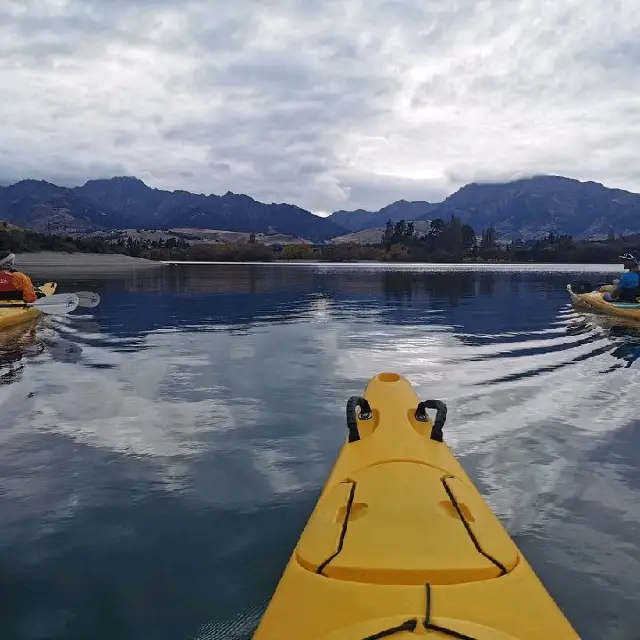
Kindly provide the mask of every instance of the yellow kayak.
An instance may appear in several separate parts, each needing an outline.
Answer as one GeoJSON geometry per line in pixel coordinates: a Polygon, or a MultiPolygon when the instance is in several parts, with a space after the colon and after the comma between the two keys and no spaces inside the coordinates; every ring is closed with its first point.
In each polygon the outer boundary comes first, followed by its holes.
{"type": "Polygon", "coordinates": [[[604,314],[634,320],[640,320],[640,303],[624,302],[611,302],[604,300],[603,295],[606,290],[610,291],[614,287],[603,287],[601,291],[599,290],[580,293],[573,291],[572,286],[567,284],[567,289],[572,301],[575,305],[585,307],[604,314]]]}
{"type": "Polygon", "coordinates": [[[578,636],[441,437],[447,407],[437,400],[421,403],[408,381],[396,373],[380,373],[369,381],[363,398],[351,398],[346,406],[349,435],[254,636],[254,640],[358,640],[420,636],[484,640],[576,640],[578,636]],[[434,421],[427,415],[426,408],[438,409],[434,421]]]}
{"type": "MultiPolygon", "coordinates": [[[[0,307],[0,329],[18,325],[36,318],[41,315],[41,311],[36,307],[25,307],[24,302],[12,300],[0,300],[0,305],[13,304],[15,308],[0,307]]],[[[54,295],[57,285],[55,282],[48,282],[38,288],[47,295],[54,295]]]]}

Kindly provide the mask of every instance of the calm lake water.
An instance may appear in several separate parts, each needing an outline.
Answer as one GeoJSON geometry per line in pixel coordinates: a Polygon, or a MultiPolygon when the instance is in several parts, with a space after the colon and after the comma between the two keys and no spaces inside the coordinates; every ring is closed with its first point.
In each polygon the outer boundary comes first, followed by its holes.
{"type": "MultiPolygon", "coordinates": [[[[640,338],[572,310],[564,285],[577,274],[544,267],[478,269],[328,265],[223,265],[177,266],[104,279],[60,279],[60,291],[93,289],[102,295],[102,305],[61,318],[46,317],[31,329],[2,341],[0,374],[0,637],[4,640],[201,640],[250,638],[315,502],[345,436],[344,405],[376,372],[392,370],[407,376],[422,397],[439,397],[449,405],[446,439],[582,638],[603,640],[640,639],[640,361],[640,338]]],[[[580,274],[596,282],[610,274],[580,274]]]]}

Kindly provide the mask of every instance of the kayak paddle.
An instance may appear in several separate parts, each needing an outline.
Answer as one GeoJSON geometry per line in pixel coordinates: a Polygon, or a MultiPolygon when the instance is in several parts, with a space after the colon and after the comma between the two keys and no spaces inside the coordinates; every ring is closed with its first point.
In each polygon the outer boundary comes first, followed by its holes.
{"type": "Polygon", "coordinates": [[[38,309],[45,314],[56,315],[65,315],[75,310],[79,305],[79,297],[75,294],[55,294],[43,297],[32,303],[0,304],[0,308],[29,308],[33,307],[38,309]]]}
{"type": "Polygon", "coordinates": [[[570,284],[572,291],[579,294],[590,293],[590,292],[599,290],[602,286],[609,286],[613,283],[601,283],[594,285],[589,281],[572,281],[570,284]]]}
{"type": "Polygon", "coordinates": [[[97,307],[100,303],[101,299],[98,293],[89,291],[79,291],[73,293],[79,298],[78,307],[93,308],[97,307]]]}
{"type": "MultiPolygon", "coordinates": [[[[97,307],[100,303],[101,299],[98,293],[90,291],[79,291],[73,292],[78,298],[78,307],[93,308],[97,307]]],[[[39,285],[35,288],[41,292],[44,285],[39,285]]],[[[52,283],[44,283],[46,284],[50,284],[52,283]]]]}

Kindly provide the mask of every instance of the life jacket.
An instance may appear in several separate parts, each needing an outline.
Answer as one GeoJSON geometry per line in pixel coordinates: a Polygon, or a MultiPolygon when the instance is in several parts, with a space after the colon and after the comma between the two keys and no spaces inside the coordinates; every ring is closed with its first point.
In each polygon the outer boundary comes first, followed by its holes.
{"type": "Polygon", "coordinates": [[[637,277],[637,282],[635,288],[626,288],[621,290],[617,301],[623,302],[636,303],[637,299],[640,295],[640,273],[634,272],[637,277]]]}
{"type": "Polygon", "coordinates": [[[13,276],[10,271],[0,270],[0,300],[23,300],[23,294],[20,290],[16,289],[13,276]]]}

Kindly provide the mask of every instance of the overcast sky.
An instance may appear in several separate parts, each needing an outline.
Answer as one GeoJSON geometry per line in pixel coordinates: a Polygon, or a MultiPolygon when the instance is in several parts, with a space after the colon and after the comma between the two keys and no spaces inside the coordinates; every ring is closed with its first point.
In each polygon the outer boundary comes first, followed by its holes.
{"type": "Polygon", "coordinates": [[[87,178],[134,174],[153,187],[221,194],[232,190],[264,201],[290,202],[317,212],[360,208],[377,209],[397,199],[438,201],[469,181],[507,178],[534,173],[554,173],[640,191],[640,10],[632,0],[97,0],[1,0],[0,5],[0,180],[3,184],[32,176],[65,185],[82,184],[87,178]]]}

